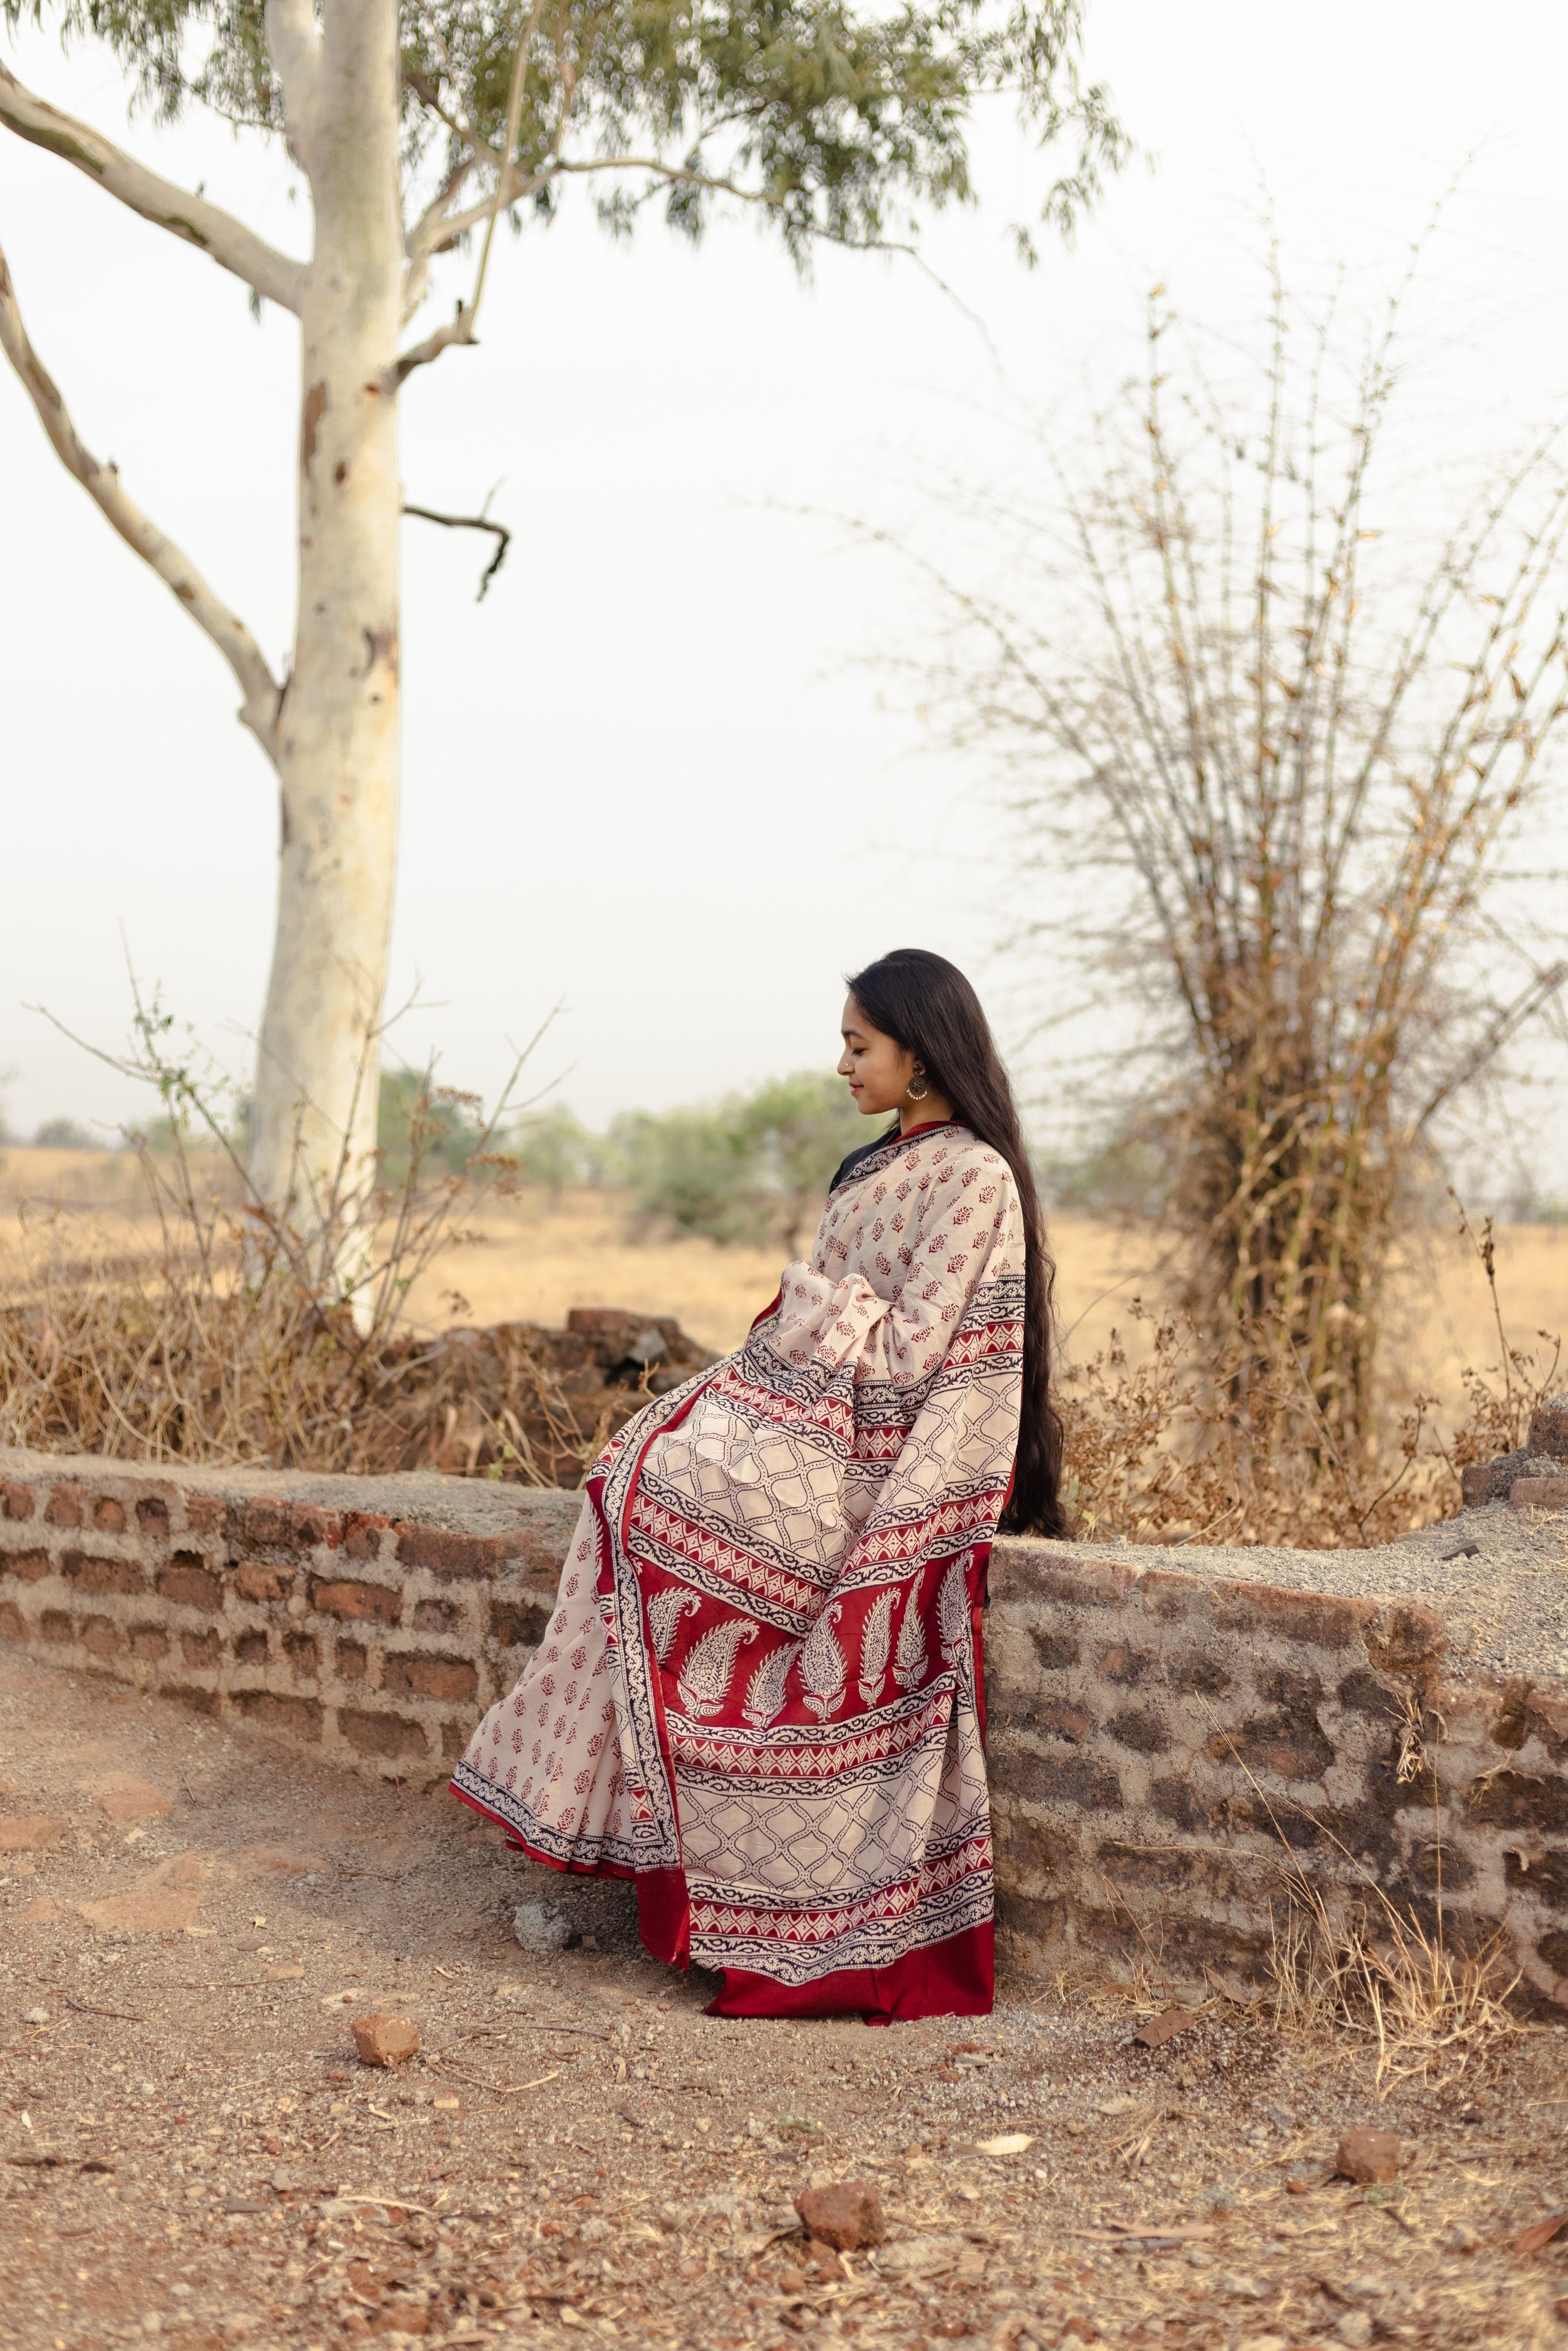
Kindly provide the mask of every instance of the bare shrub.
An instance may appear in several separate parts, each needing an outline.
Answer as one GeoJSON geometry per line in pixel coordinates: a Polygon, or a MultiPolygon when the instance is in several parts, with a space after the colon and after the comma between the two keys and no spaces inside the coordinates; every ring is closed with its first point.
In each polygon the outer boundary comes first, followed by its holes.
{"type": "MultiPolygon", "coordinates": [[[[941,512],[977,549],[970,571],[929,564],[954,622],[945,654],[920,673],[957,737],[1000,764],[1019,834],[1024,954],[1065,958],[1096,999],[1119,990],[1145,1050],[1121,1054],[1120,1134],[1169,1171],[1170,1217],[1185,1244],[1186,1304],[1237,1425],[1230,1448],[1305,1447],[1361,1511],[1376,1484],[1378,1340],[1390,1242],[1431,1190],[1438,1119],[1568,977],[1558,926],[1535,953],[1526,924],[1501,920],[1497,892],[1531,862],[1521,822],[1549,780],[1548,756],[1568,711],[1562,580],[1568,496],[1558,427],[1469,496],[1463,461],[1409,482],[1406,284],[1364,330],[1330,299],[1316,316],[1287,287],[1270,252],[1269,321],[1255,355],[1187,329],[1155,289],[1141,375],[1079,441],[1046,426],[999,491],[949,486],[941,512]]],[[[1277,1479],[1265,1458],[1250,1485],[1277,1479]]]]}

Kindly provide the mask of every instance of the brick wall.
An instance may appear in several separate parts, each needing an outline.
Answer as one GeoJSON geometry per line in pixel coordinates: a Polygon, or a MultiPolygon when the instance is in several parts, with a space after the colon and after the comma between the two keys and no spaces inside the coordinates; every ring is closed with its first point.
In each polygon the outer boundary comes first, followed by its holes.
{"type": "MultiPolygon", "coordinates": [[[[1014,1541],[998,1545],[986,1641],[999,1924],[1015,1966],[1154,1964],[1177,1980],[1200,1980],[1203,1968],[1256,1979],[1294,1868],[1340,1908],[1387,1899],[1431,1922],[1440,1872],[1445,1935],[1464,1949],[1504,1932],[1532,2000],[1568,2007],[1568,1688],[1561,1639],[1514,1663],[1489,1634],[1490,1650],[1435,1568],[1432,1597],[1376,1599],[1378,1554],[1291,1555],[1292,1589],[1260,1582],[1258,1553],[1132,1552],[1014,1541]]],[[[444,1776],[480,1713],[513,1682],[544,1626],[580,1497],[427,1475],[382,1479],[157,1468],[0,1451],[0,1635],[39,1656],[160,1691],[361,1771],[425,1786],[444,1776]]],[[[1500,1570],[1484,1561],[1470,1580],[1497,1622],[1500,1570]]]]}
{"type": "Polygon", "coordinates": [[[547,1618],[580,1498],[423,1475],[381,1480],[182,1469],[175,1477],[140,1466],[0,1452],[0,1636],[77,1669],[105,1672],[379,1775],[423,1783],[443,1775],[481,1712],[516,1679],[547,1618]]]}
{"type": "Polygon", "coordinates": [[[1339,1919],[1356,1907],[1385,1940],[1388,1905],[1434,1933],[1441,1888],[1444,1938],[1454,1952],[1475,1951],[1503,1932],[1526,2005],[1568,2003],[1568,1682],[1482,1668],[1450,1655],[1450,1623],[1443,1607],[1249,1582],[1245,1552],[1224,1576],[1072,1554],[1053,1562],[1044,1546],[1009,1545],[988,1635],[989,1748],[1000,1922],[1025,1968],[1054,1968],[1081,1958],[1147,1959],[1189,1982],[1209,1969],[1253,1981],[1263,1973],[1273,1923],[1288,1917],[1291,1876],[1306,1877],[1339,1919]]]}

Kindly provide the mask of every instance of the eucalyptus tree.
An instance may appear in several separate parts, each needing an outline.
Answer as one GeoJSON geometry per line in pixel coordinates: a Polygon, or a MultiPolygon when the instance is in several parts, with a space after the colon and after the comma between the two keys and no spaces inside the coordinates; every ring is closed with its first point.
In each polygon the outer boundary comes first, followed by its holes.
{"type": "MultiPolygon", "coordinates": [[[[1008,92],[1043,146],[1065,141],[1065,166],[1045,190],[1042,222],[1065,230],[1125,147],[1102,90],[1082,77],[1082,0],[904,0],[891,8],[826,0],[31,0],[68,41],[95,37],[122,67],[139,105],[164,120],[194,108],[283,141],[308,188],[314,235],[298,258],[27,89],[0,63],[0,123],[299,319],[298,605],[291,665],[276,675],[252,632],[77,434],[65,399],[32,344],[0,249],[0,340],[63,464],[225,658],[241,690],[239,716],[277,774],[281,847],[275,945],[259,1037],[250,1170],[257,1197],[321,1237],[367,1196],[375,1161],[376,1058],[395,867],[399,745],[398,417],[402,392],[414,372],[476,340],[497,220],[549,222],[574,180],[585,180],[605,229],[623,235],[650,206],[694,239],[720,205],[747,209],[771,224],[798,265],[822,241],[862,249],[910,245],[925,214],[971,194],[968,126],[977,98],[1008,92]],[[452,314],[418,329],[438,256],[473,250],[472,287],[452,314]]],[[[0,0],[14,26],[28,0],[0,0]]]]}

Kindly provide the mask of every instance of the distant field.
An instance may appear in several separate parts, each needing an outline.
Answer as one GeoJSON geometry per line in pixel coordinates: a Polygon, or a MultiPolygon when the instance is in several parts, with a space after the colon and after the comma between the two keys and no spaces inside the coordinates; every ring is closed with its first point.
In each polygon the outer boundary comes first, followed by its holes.
{"type": "MultiPolygon", "coordinates": [[[[717,1247],[702,1239],[639,1239],[620,1195],[586,1192],[494,1204],[469,1223],[476,1239],[448,1251],[411,1293],[411,1312],[423,1326],[520,1319],[559,1324],[573,1305],[610,1305],[674,1316],[701,1343],[721,1352],[734,1346],[777,1288],[778,1253],[717,1247]]],[[[68,1258],[139,1254],[156,1246],[156,1231],[133,1162],[124,1155],[9,1148],[0,1154],[0,1292],[14,1286],[23,1218],[37,1238],[43,1221],[56,1217],[55,1243],[68,1258]]],[[[1457,1404],[1463,1367],[1496,1363],[1499,1342],[1479,1267],[1452,1237],[1438,1231],[1396,1267],[1387,1319],[1396,1396],[1424,1389],[1457,1404]]],[[[1113,1325],[1130,1336],[1127,1305],[1136,1295],[1159,1296],[1164,1242],[1152,1228],[1126,1230],[1078,1215],[1053,1217],[1051,1238],[1058,1259],[1058,1323],[1071,1354],[1082,1359],[1104,1344],[1113,1325]]],[[[1568,1335],[1568,1228],[1523,1226],[1501,1231],[1497,1262],[1505,1314],[1514,1343],[1531,1343],[1538,1328],[1568,1335]]]]}

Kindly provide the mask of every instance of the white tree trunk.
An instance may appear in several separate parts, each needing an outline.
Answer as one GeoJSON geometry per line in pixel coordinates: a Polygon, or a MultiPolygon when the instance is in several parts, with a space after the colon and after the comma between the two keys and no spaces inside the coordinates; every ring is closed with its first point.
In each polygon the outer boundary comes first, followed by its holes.
{"type": "Polygon", "coordinates": [[[324,1269],[350,1282],[364,1259],[366,1197],[374,1180],[379,1044],[395,872],[400,728],[396,362],[404,255],[398,176],[398,44],[395,0],[327,0],[318,36],[309,12],[291,26],[268,11],[268,33],[283,70],[291,141],[310,180],[317,243],[301,290],[302,396],[298,470],[298,601],[293,671],[285,689],[275,737],[280,791],[279,884],[273,959],[260,1035],[250,1169],[258,1196],[327,1249],[324,1269]]]}

